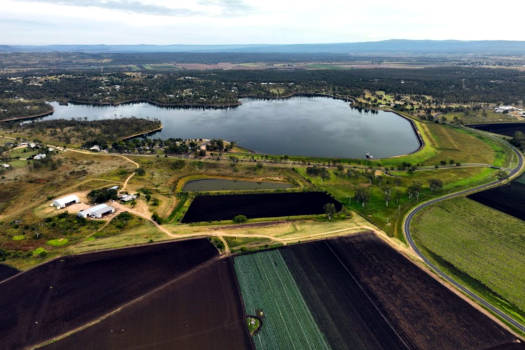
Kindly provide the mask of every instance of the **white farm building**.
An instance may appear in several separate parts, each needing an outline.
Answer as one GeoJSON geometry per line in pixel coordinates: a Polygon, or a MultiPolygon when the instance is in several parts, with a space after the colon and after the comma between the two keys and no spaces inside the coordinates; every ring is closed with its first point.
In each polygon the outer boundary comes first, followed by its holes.
{"type": "Polygon", "coordinates": [[[100,204],[95,206],[94,206],[84,210],[82,210],[77,214],[79,217],[88,218],[88,217],[93,218],[99,219],[106,215],[107,215],[111,214],[115,212],[115,208],[112,207],[106,204],[100,204]]]}
{"type": "Polygon", "coordinates": [[[69,195],[64,197],[56,199],[52,202],[52,206],[54,206],[58,209],[61,209],[66,207],[70,205],[80,203],[80,202],[79,198],[75,195],[69,195]]]}

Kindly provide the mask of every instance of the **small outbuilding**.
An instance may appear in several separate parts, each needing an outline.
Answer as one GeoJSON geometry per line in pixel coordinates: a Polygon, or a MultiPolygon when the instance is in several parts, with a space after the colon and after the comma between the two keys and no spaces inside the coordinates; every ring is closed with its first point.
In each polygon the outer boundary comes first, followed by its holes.
{"type": "Polygon", "coordinates": [[[54,206],[58,209],[61,209],[66,207],[70,205],[80,203],[80,202],[79,198],[75,195],[70,195],[57,199],[52,202],[52,206],[54,206]]]}
{"type": "Polygon", "coordinates": [[[96,145],[93,146],[88,149],[93,152],[100,152],[101,150],[100,146],[96,145]]]}
{"type": "Polygon", "coordinates": [[[123,202],[128,202],[136,199],[138,197],[134,194],[124,194],[119,197],[119,199],[123,202]]]}

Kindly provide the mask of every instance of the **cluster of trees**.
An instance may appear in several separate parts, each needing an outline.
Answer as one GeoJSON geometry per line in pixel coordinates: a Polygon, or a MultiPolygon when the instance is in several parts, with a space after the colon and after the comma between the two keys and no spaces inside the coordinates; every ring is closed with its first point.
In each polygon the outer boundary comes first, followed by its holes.
{"type": "Polygon", "coordinates": [[[317,176],[322,178],[323,179],[328,179],[330,178],[330,174],[328,170],[324,167],[314,166],[309,166],[311,167],[307,167],[306,171],[309,176],[317,176]]]}
{"type": "Polygon", "coordinates": [[[514,134],[513,138],[510,141],[510,143],[519,148],[523,151],[525,151],[525,133],[524,133],[520,131],[516,131],[514,134]]]}
{"type": "Polygon", "coordinates": [[[19,132],[30,133],[38,135],[46,135],[50,137],[66,144],[79,143],[86,147],[90,147],[96,144],[105,147],[109,144],[121,138],[146,132],[159,128],[162,124],[157,120],[151,120],[140,118],[124,118],[120,119],[116,119],[96,120],[90,121],[83,119],[63,119],[35,121],[26,123],[5,123],[3,126],[14,132],[19,132]]]}
{"type": "MultiPolygon", "coordinates": [[[[34,75],[21,76],[22,81],[14,81],[4,77],[0,78],[0,98],[13,99],[19,96],[40,101],[53,100],[98,104],[112,104],[133,101],[147,101],[161,105],[187,107],[226,107],[239,105],[239,98],[246,97],[271,98],[290,96],[296,94],[314,95],[318,94],[344,98],[354,98],[362,95],[364,90],[383,91],[396,95],[405,95],[432,96],[435,100],[445,103],[469,103],[473,102],[518,103],[525,94],[525,73],[512,70],[467,68],[461,67],[438,67],[421,69],[389,69],[385,68],[350,70],[229,70],[180,72],[132,75],[117,72],[100,74],[93,72],[62,75],[55,79],[47,79],[44,75],[38,85],[29,84],[35,79],[34,75]]],[[[401,104],[398,108],[407,108],[401,104]]]]}
{"type": "Polygon", "coordinates": [[[88,199],[89,199],[91,203],[102,203],[106,202],[110,200],[117,200],[118,198],[118,194],[116,189],[108,188],[103,188],[101,189],[97,189],[93,190],[88,193],[88,199]]]}
{"type": "Polygon", "coordinates": [[[213,139],[206,143],[201,140],[187,140],[180,138],[159,139],[142,137],[138,137],[126,140],[116,141],[109,145],[104,142],[98,142],[101,140],[91,140],[82,146],[88,148],[95,144],[101,145],[103,148],[107,148],[110,152],[125,153],[156,153],[160,149],[165,155],[176,154],[187,154],[194,152],[202,156],[206,155],[207,151],[220,153],[230,151],[235,143],[227,143],[223,140],[219,139],[213,139]],[[206,151],[198,150],[201,144],[206,144],[206,151]]]}
{"type": "MultiPolygon", "coordinates": [[[[388,207],[392,201],[399,203],[403,194],[403,192],[399,190],[397,186],[393,186],[383,181],[378,186],[381,190],[386,207],[388,207]]],[[[371,198],[371,191],[370,187],[358,187],[355,191],[353,198],[351,200],[362,205],[364,208],[371,198]]],[[[409,200],[414,200],[419,201],[421,195],[424,190],[422,182],[415,182],[406,187],[405,192],[409,200]]],[[[439,179],[428,179],[428,189],[432,192],[440,192],[443,188],[443,182],[439,179]]]]}
{"type": "Polygon", "coordinates": [[[0,120],[3,120],[22,116],[35,115],[40,115],[52,112],[52,107],[43,101],[26,101],[7,99],[0,99],[0,120]]]}

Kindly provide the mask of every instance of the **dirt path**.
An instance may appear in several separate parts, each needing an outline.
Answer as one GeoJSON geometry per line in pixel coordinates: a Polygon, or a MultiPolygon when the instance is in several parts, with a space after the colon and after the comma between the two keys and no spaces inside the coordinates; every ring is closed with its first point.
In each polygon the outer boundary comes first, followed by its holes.
{"type": "MultiPolygon", "coordinates": [[[[119,157],[134,165],[137,170],[140,166],[138,163],[123,155],[119,154],[113,154],[97,153],[75,149],[66,149],[65,151],[75,152],[78,153],[92,155],[99,155],[108,156],[119,157]]],[[[134,172],[128,176],[123,183],[121,188],[121,192],[125,190],[128,184],[128,183],[135,174],[135,172],[134,172]]]]}
{"type": "Polygon", "coordinates": [[[126,155],[111,153],[106,153],[94,152],[76,149],[71,148],[67,148],[64,152],[74,152],[82,154],[92,155],[105,156],[119,157],[131,163],[137,168],[141,167],[138,163],[125,156],[126,155]]]}
{"type": "Polygon", "coordinates": [[[135,172],[134,172],[128,176],[124,182],[121,188],[121,191],[124,191],[127,187],[127,185],[129,181],[135,174],[135,172]]]}
{"type": "Polygon", "coordinates": [[[221,240],[223,242],[224,246],[224,252],[227,256],[228,255],[232,252],[231,251],[227,242],[224,238],[223,236],[217,236],[217,238],[221,240]]]}
{"type": "Polygon", "coordinates": [[[149,216],[142,212],[137,211],[131,208],[125,206],[117,202],[115,202],[111,204],[114,207],[118,210],[121,211],[126,211],[132,214],[142,218],[150,222],[155,226],[162,232],[170,236],[174,235],[168,230],[164,227],[158,224],[158,223],[151,219],[151,216],[149,216]]]}
{"type": "Polygon", "coordinates": [[[281,238],[270,235],[256,234],[230,233],[223,229],[217,229],[185,234],[180,234],[174,233],[164,226],[159,224],[150,218],[152,216],[125,206],[115,201],[112,205],[120,211],[125,211],[142,218],[150,222],[158,229],[170,237],[178,239],[182,239],[202,237],[216,237],[222,241],[225,245],[225,250],[228,254],[230,250],[224,237],[241,238],[256,238],[267,239],[285,245],[299,241],[320,239],[326,236],[334,237],[335,236],[347,234],[352,232],[369,231],[378,232],[377,228],[371,226],[361,225],[330,231],[323,232],[309,235],[303,235],[300,237],[289,237],[281,238]]]}

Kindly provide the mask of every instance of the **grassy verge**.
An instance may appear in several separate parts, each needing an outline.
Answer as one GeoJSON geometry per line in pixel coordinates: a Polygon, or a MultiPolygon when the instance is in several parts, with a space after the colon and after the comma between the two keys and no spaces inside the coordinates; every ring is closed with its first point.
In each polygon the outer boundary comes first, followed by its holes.
{"type": "Polygon", "coordinates": [[[186,192],[178,192],[177,195],[178,199],[177,203],[175,207],[168,217],[167,222],[171,223],[175,223],[180,222],[186,212],[191,204],[192,198],[192,196],[186,192]]]}
{"type": "MultiPolygon", "coordinates": [[[[97,238],[92,236],[81,241],[69,247],[66,254],[76,254],[96,250],[112,249],[155,242],[170,239],[170,237],[159,231],[153,224],[148,221],[144,221],[141,225],[134,225],[126,229],[121,230],[118,234],[104,235],[104,237],[97,238]]],[[[112,227],[107,229],[112,231],[112,227]]]]}
{"type": "Polygon", "coordinates": [[[224,237],[232,253],[240,252],[245,253],[243,252],[255,251],[261,249],[268,249],[280,246],[282,245],[280,243],[276,243],[270,239],[260,238],[238,237],[224,237]]]}

